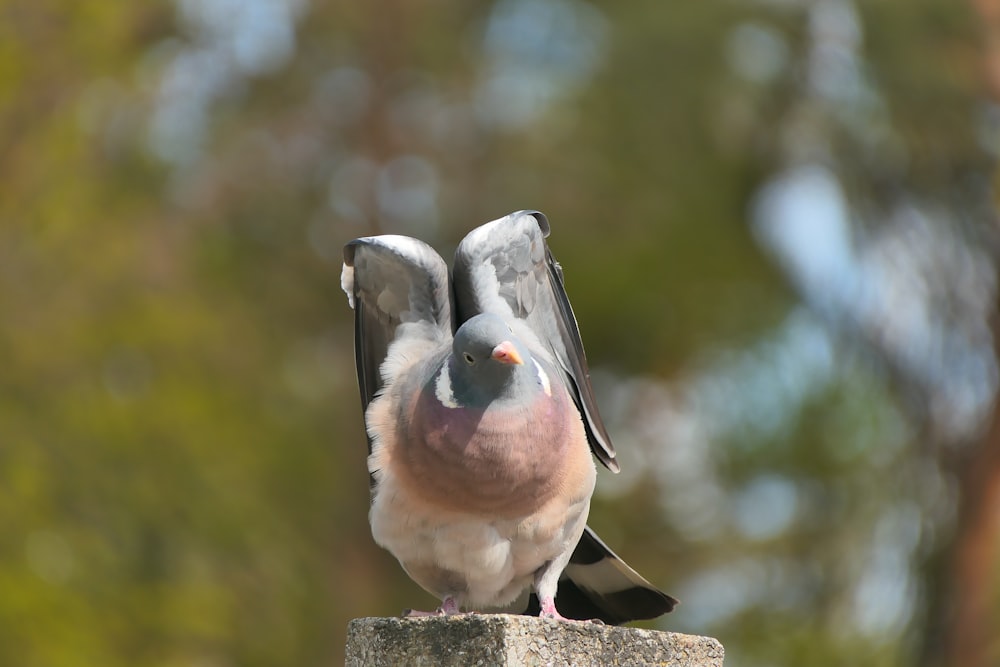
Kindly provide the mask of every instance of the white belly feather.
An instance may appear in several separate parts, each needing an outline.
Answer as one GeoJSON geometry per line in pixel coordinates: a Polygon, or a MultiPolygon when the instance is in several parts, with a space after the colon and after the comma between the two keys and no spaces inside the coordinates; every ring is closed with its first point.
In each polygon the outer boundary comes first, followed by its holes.
{"type": "Polygon", "coordinates": [[[518,519],[489,520],[482,517],[442,509],[410,495],[404,485],[398,483],[390,470],[382,469],[370,513],[371,528],[375,541],[394,555],[412,578],[426,590],[440,599],[448,595],[454,596],[467,610],[501,606],[511,603],[532,583],[535,572],[547,562],[574,548],[582,533],[588,515],[590,493],[579,494],[574,500],[556,499],[532,515],[518,519]]]}

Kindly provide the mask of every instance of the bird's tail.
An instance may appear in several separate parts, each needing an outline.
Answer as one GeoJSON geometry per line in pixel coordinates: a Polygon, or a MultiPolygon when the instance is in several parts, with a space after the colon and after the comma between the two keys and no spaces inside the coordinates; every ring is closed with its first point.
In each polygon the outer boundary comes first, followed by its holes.
{"type": "MultiPolygon", "coordinates": [[[[624,562],[587,526],[559,582],[556,604],[558,610],[564,617],[582,620],[599,619],[606,623],[616,625],[636,620],[652,619],[669,612],[678,604],[677,600],[659,590],[624,562]]],[[[539,610],[537,598],[532,594],[526,614],[537,614],[539,610]]]]}

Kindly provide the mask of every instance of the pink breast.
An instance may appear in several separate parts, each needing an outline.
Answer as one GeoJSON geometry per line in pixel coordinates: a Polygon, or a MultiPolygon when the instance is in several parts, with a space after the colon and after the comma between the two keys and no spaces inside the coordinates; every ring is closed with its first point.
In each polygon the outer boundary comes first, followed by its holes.
{"type": "Polygon", "coordinates": [[[462,507],[471,512],[512,518],[529,514],[547,501],[556,490],[565,473],[559,461],[564,460],[574,440],[582,436],[579,413],[563,390],[550,397],[540,394],[539,399],[526,406],[502,407],[494,404],[486,409],[448,408],[442,405],[430,391],[419,394],[412,407],[412,418],[402,427],[394,459],[399,474],[408,478],[409,486],[428,501],[450,507],[462,507]]]}

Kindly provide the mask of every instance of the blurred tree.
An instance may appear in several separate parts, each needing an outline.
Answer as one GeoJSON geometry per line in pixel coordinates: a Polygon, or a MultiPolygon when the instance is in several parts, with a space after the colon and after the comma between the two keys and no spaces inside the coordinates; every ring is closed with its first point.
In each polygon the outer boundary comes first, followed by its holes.
{"type": "MultiPolygon", "coordinates": [[[[497,0],[470,2],[215,0],[121,6],[82,2],[0,3],[0,175],[0,361],[0,663],[24,665],[325,664],[342,660],[343,626],[353,616],[391,614],[426,597],[368,536],[364,441],[353,370],[351,314],[338,285],[341,246],[358,235],[387,232],[418,235],[446,253],[471,227],[521,207],[546,211],[624,473],[601,478],[592,522],[616,549],[685,604],[654,626],[716,635],[726,643],[730,666],[996,664],[1000,618],[994,494],[996,367],[996,234],[990,189],[997,143],[996,107],[983,101],[973,11],[942,1],[795,0],[778,3],[588,3],[583,0],[497,0]]],[[[991,1],[972,4],[992,22],[991,1]]]]}
{"type": "MultiPolygon", "coordinates": [[[[956,452],[949,452],[942,462],[955,478],[960,491],[954,529],[946,538],[928,568],[929,589],[921,664],[929,666],[991,665],[1000,660],[1000,640],[995,629],[1000,618],[1000,520],[1000,404],[995,400],[989,425],[975,442],[956,452]]],[[[1000,3],[987,0],[971,3],[981,18],[982,72],[986,90],[995,108],[1000,92],[1000,3]]],[[[995,358],[999,358],[1000,324],[997,319],[1000,309],[994,306],[991,319],[995,358]]],[[[994,167],[994,202],[998,173],[994,167]]],[[[999,250],[994,237],[993,254],[996,259],[999,250]]]]}

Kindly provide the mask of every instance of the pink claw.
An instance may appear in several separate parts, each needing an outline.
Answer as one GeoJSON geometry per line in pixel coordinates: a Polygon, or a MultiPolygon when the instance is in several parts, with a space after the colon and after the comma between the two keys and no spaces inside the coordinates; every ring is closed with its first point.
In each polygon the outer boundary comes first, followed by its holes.
{"type": "Polygon", "coordinates": [[[553,598],[548,598],[540,601],[540,611],[539,616],[543,618],[547,618],[555,620],[566,621],[572,620],[564,617],[557,611],[553,598]]]}
{"type": "Polygon", "coordinates": [[[591,619],[588,621],[581,621],[564,617],[558,612],[555,606],[554,599],[543,600],[540,604],[540,610],[539,617],[568,622],[588,622],[600,625],[605,625],[604,621],[600,619],[591,619]]]}
{"type": "Polygon", "coordinates": [[[436,611],[423,611],[410,609],[404,610],[402,617],[419,617],[442,616],[449,616],[461,613],[460,608],[455,598],[450,595],[444,598],[441,605],[436,611]]]}
{"type": "Polygon", "coordinates": [[[459,606],[455,598],[451,596],[447,596],[442,602],[442,604],[438,611],[444,615],[453,615],[461,613],[459,606]]]}

